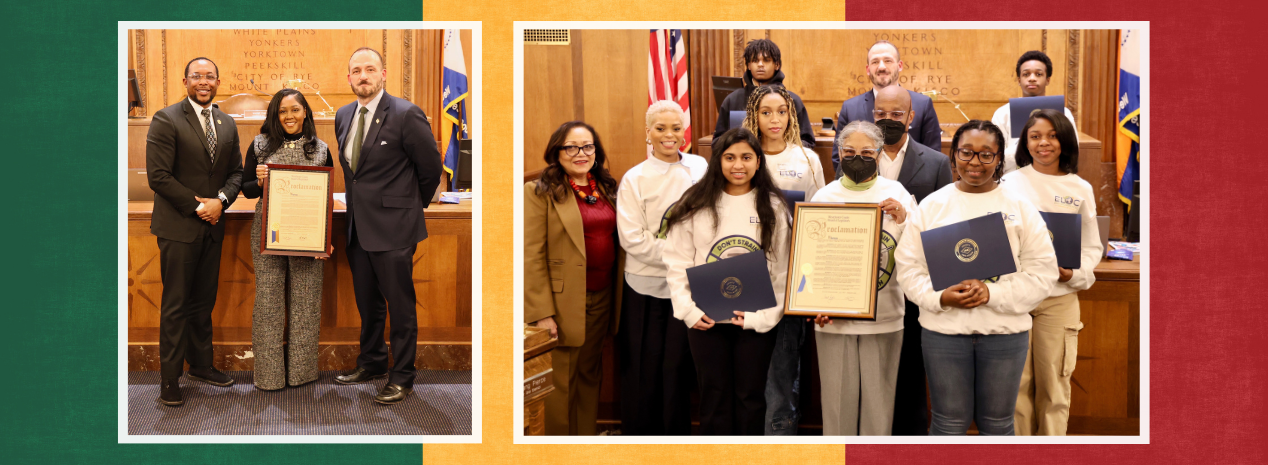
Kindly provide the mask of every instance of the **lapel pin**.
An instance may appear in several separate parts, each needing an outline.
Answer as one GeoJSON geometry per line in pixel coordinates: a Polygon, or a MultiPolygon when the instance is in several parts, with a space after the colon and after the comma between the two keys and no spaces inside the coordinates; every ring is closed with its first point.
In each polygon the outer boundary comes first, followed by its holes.
{"type": "Polygon", "coordinates": [[[380,121],[380,119],[376,118],[375,122],[377,125],[380,121]]]}
{"type": "Polygon", "coordinates": [[[218,120],[216,121],[218,125],[221,124],[222,124],[220,120],[218,120]]]}
{"type": "Polygon", "coordinates": [[[386,145],[386,141],[381,141],[381,145],[386,145]]]}

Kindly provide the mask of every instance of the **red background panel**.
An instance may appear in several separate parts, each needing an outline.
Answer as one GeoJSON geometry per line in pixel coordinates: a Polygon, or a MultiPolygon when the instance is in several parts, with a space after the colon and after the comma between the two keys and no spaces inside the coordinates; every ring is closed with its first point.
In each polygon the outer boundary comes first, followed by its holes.
{"type": "Polygon", "coordinates": [[[1264,2],[1240,1],[1163,2],[1084,0],[1057,2],[973,2],[925,0],[885,1],[849,0],[847,15],[853,21],[1089,21],[1133,20],[1150,22],[1150,106],[1144,111],[1150,125],[1150,147],[1142,162],[1149,165],[1148,195],[1150,254],[1149,356],[1150,398],[1150,445],[849,445],[846,460],[854,464],[935,462],[940,465],[999,463],[1205,463],[1268,464],[1268,344],[1264,344],[1268,320],[1264,289],[1268,288],[1264,234],[1268,227],[1262,189],[1268,166],[1265,145],[1265,37],[1268,8],[1264,2]]]}

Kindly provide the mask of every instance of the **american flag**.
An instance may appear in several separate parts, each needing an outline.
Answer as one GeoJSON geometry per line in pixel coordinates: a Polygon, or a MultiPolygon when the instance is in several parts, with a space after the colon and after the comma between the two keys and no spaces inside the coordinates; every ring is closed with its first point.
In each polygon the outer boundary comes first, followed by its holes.
{"type": "Polygon", "coordinates": [[[690,123],[687,62],[686,57],[687,47],[683,40],[683,33],[681,29],[650,30],[649,51],[649,96],[648,105],[660,100],[676,100],[685,113],[684,130],[685,143],[681,150],[685,151],[690,148],[692,139],[690,123]]]}

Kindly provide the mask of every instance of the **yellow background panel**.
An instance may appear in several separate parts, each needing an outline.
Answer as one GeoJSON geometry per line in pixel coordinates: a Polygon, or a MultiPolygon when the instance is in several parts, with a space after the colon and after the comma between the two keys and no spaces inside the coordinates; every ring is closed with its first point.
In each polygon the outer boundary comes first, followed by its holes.
{"type": "Polygon", "coordinates": [[[483,432],[482,444],[425,445],[422,457],[427,464],[553,463],[580,464],[655,463],[749,463],[844,464],[846,447],[837,445],[513,445],[513,384],[512,363],[514,330],[512,278],[512,241],[514,214],[511,201],[522,181],[513,178],[513,21],[807,21],[844,20],[845,2],[794,0],[778,2],[649,2],[645,0],[570,1],[556,0],[508,2],[504,0],[425,1],[423,20],[482,20],[483,38],[483,129],[482,178],[483,272],[483,432]]]}

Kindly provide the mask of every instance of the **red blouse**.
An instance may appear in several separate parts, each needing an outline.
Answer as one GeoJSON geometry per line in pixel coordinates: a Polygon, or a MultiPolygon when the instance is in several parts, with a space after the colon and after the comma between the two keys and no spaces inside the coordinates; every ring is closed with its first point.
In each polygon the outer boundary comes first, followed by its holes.
{"type": "MultiPolygon", "coordinates": [[[[611,286],[613,269],[615,264],[615,234],[616,220],[614,207],[600,194],[599,201],[592,205],[588,204],[580,197],[575,197],[582,217],[587,262],[586,291],[599,291],[611,286]]],[[[578,186],[584,195],[594,195],[593,185],[578,186]]]]}

